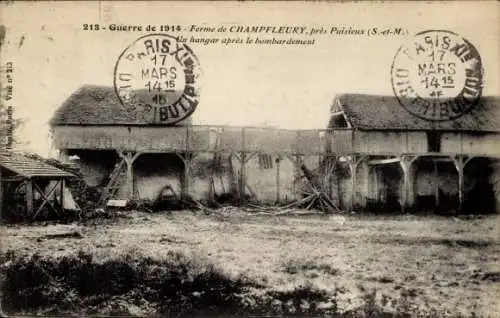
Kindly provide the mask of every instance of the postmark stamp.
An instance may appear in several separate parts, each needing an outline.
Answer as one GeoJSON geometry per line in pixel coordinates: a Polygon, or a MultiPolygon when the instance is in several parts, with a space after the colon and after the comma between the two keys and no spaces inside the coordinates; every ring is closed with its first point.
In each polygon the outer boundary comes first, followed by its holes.
{"type": "Polygon", "coordinates": [[[178,41],[175,37],[164,34],[150,34],[138,38],[123,51],[117,60],[114,71],[114,89],[121,103],[128,110],[139,112],[143,119],[152,124],[171,125],[175,124],[190,116],[195,110],[199,103],[201,69],[198,58],[187,45],[178,41]]]}
{"type": "Polygon", "coordinates": [[[477,104],[482,93],[483,81],[483,71],[481,58],[477,50],[470,42],[453,32],[440,30],[430,30],[417,33],[409,43],[401,46],[396,54],[391,67],[391,82],[394,93],[402,106],[412,114],[422,119],[432,121],[443,121],[455,119],[467,113],[477,104]]]}

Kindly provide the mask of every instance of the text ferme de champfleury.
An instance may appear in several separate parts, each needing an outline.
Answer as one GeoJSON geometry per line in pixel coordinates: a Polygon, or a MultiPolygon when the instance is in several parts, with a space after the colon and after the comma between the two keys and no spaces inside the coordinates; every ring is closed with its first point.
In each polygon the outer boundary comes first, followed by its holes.
{"type": "MultiPolygon", "coordinates": [[[[304,34],[308,28],[304,26],[257,26],[237,25],[234,25],[227,27],[227,31],[234,33],[258,33],[281,34],[304,34]]],[[[188,31],[195,32],[217,32],[218,27],[191,25],[188,31]]]]}

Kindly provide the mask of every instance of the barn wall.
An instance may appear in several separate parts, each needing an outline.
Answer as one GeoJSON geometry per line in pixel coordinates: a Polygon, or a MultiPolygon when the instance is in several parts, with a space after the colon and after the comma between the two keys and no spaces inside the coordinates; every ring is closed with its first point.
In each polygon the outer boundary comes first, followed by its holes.
{"type": "MultiPolygon", "coordinates": [[[[260,156],[256,154],[246,163],[245,168],[246,182],[256,196],[257,201],[270,204],[276,202],[277,194],[277,172],[278,166],[276,162],[277,155],[268,155],[260,156]]],[[[296,198],[296,192],[294,188],[295,165],[286,157],[280,157],[279,170],[280,194],[279,196],[280,202],[285,202],[290,201],[296,198]]],[[[233,157],[232,162],[233,168],[237,176],[239,176],[241,166],[240,162],[237,158],[233,157]]],[[[246,187],[246,193],[251,193],[246,187]]]]}
{"type": "Polygon", "coordinates": [[[340,129],[333,131],[328,131],[326,135],[325,144],[325,153],[343,154],[347,154],[353,152],[353,131],[350,129],[340,129]]]}
{"type": "Polygon", "coordinates": [[[470,134],[448,133],[444,133],[442,137],[442,145],[441,143],[442,152],[453,153],[482,154],[500,155],[500,134],[496,134],[492,133],[488,134],[470,134]]]}
{"type": "Polygon", "coordinates": [[[193,149],[204,150],[211,150],[215,147],[217,132],[207,126],[179,127],[136,127],[132,126],[128,127],[124,126],[56,126],[53,130],[53,141],[55,146],[60,149],[123,149],[141,151],[141,150],[160,151],[167,149],[174,150],[186,150],[188,143],[193,149]]]}
{"type": "Polygon", "coordinates": [[[353,145],[356,152],[375,153],[402,153],[427,152],[427,138],[425,132],[390,132],[372,131],[368,132],[360,131],[356,131],[354,135],[353,145]]]}
{"type": "Polygon", "coordinates": [[[195,151],[212,151],[216,150],[230,152],[244,151],[251,152],[261,152],[273,154],[324,154],[326,144],[334,148],[334,152],[351,151],[352,147],[351,138],[351,131],[345,130],[328,136],[323,130],[289,130],[269,128],[202,126],[179,127],[91,126],[54,126],[53,131],[53,143],[59,149],[122,149],[147,152],[155,151],[159,152],[167,150],[174,151],[190,150],[195,151]]]}
{"type": "Polygon", "coordinates": [[[197,200],[205,200],[209,199],[211,195],[219,195],[233,193],[236,188],[234,172],[231,172],[231,167],[228,154],[218,156],[208,153],[197,154],[192,160],[191,163],[190,195],[197,200]]]}

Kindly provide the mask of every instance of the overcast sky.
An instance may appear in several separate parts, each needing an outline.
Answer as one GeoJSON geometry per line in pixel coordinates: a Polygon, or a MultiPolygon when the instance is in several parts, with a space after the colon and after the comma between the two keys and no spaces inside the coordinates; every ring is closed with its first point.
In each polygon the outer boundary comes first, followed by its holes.
{"type": "MultiPolygon", "coordinates": [[[[251,25],[326,27],[380,28],[402,28],[408,31],[408,36],[380,36],[376,37],[344,35],[306,37],[302,39],[315,39],[315,46],[216,45],[188,44],[199,58],[203,76],[200,104],[193,116],[194,123],[204,124],[261,125],[265,124],[285,128],[322,128],[326,127],[329,105],[336,94],[347,92],[391,94],[390,66],[398,48],[415,33],[430,29],[443,29],[453,31],[471,42],[478,50],[482,58],[485,71],[485,94],[500,94],[499,12],[497,3],[436,3],[428,4],[406,3],[395,4],[271,3],[239,3],[211,5],[207,3],[148,3],[144,2],[108,3],[67,3],[43,2],[38,3],[16,3],[0,8],[1,20],[7,28],[6,41],[1,55],[2,64],[8,61],[14,62],[14,103],[16,115],[27,120],[20,134],[24,141],[29,142],[28,149],[44,155],[51,154],[47,123],[55,111],[71,93],[84,84],[113,85],[113,69],[120,53],[137,38],[149,32],[102,31],[98,32],[82,31],[82,24],[159,25],[181,25],[186,28],[192,24],[210,26],[238,24],[251,25]]],[[[181,32],[184,37],[216,36],[212,34],[181,32]]],[[[226,33],[219,38],[247,35],[226,33]]]]}

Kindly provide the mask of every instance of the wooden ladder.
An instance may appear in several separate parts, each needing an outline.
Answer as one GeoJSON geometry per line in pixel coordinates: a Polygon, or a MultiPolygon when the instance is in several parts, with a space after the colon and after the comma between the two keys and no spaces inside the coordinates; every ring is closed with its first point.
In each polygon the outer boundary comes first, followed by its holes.
{"type": "Polygon", "coordinates": [[[99,201],[99,205],[105,204],[108,200],[114,197],[118,191],[121,185],[120,181],[123,176],[125,164],[125,160],[121,160],[111,173],[109,177],[108,183],[103,191],[99,201]]]}

